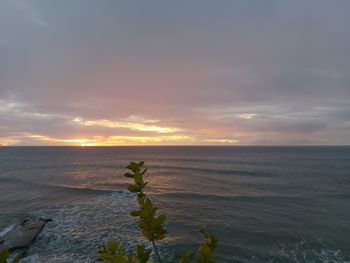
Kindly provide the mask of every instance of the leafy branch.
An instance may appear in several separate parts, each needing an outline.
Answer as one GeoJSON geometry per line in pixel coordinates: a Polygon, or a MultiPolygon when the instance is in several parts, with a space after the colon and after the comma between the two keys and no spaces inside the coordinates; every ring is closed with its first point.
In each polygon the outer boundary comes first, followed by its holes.
{"type": "MultiPolygon", "coordinates": [[[[130,212],[131,216],[139,218],[139,227],[141,230],[143,237],[152,244],[158,263],[162,263],[162,261],[157,247],[155,242],[164,239],[167,233],[163,225],[167,218],[164,214],[157,215],[157,209],[154,205],[152,199],[148,197],[144,190],[145,186],[149,183],[144,180],[144,176],[147,171],[144,167],[144,162],[132,162],[126,167],[129,171],[124,174],[124,176],[133,179],[133,183],[129,184],[127,188],[129,192],[137,194],[137,200],[139,207],[139,209],[130,212]]],[[[124,251],[124,246],[116,241],[114,241],[104,245],[102,249],[98,251],[99,259],[106,262],[113,263],[153,263],[150,259],[151,250],[145,249],[144,245],[138,245],[135,252],[128,254],[124,251]]],[[[207,232],[202,228],[198,231],[204,235],[204,242],[199,248],[199,255],[195,259],[195,253],[191,250],[186,250],[179,256],[179,263],[215,263],[213,257],[213,253],[219,242],[211,232],[207,232]]]]}
{"type": "Polygon", "coordinates": [[[153,263],[149,259],[151,251],[146,249],[143,245],[138,245],[136,249],[136,253],[126,254],[125,250],[123,245],[115,241],[105,244],[104,248],[99,251],[99,259],[106,262],[115,263],[153,263]]]}
{"type": "Polygon", "coordinates": [[[163,224],[167,218],[164,214],[156,216],[156,211],[158,210],[154,205],[151,198],[147,197],[144,191],[143,191],[148,182],[145,182],[143,176],[147,171],[147,169],[143,169],[144,162],[142,161],[138,163],[132,162],[126,167],[131,171],[124,174],[124,176],[134,179],[134,183],[128,186],[128,190],[133,193],[137,193],[137,199],[140,209],[131,212],[130,214],[134,217],[139,217],[139,226],[142,231],[144,238],[151,242],[157,257],[158,263],[161,263],[161,259],[155,241],[164,239],[167,233],[163,226],[163,224]]]}
{"type": "Polygon", "coordinates": [[[196,260],[194,259],[195,255],[194,251],[187,249],[180,255],[179,259],[179,263],[194,263],[192,262],[200,263],[215,263],[213,256],[214,250],[216,249],[218,242],[217,238],[210,232],[206,232],[204,228],[199,228],[198,231],[203,234],[204,238],[204,242],[199,248],[199,254],[196,260]]]}

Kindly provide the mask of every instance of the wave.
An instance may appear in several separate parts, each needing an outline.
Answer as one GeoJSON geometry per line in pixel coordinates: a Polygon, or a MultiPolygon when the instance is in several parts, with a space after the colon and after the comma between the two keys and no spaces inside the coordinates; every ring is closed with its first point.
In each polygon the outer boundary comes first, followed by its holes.
{"type": "Polygon", "coordinates": [[[186,171],[198,172],[201,173],[212,174],[233,175],[237,175],[258,176],[272,176],[273,174],[262,171],[252,171],[240,169],[217,169],[213,168],[193,167],[174,166],[166,165],[157,165],[155,166],[150,166],[153,170],[158,171],[156,170],[163,169],[176,170],[177,172],[186,171]]]}
{"type": "Polygon", "coordinates": [[[117,192],[116,191],[112,189],[125,188],[125,184],[120,183],[120,184],[113,183],[107,188],[103,188],[91,186],[67,185],[69,184],[51,184],[46,182],[38,181],[40,182],[30,180],[26,180],[22,178],[18,177],[14,178],[10,177],[0,177],[1,183],[5,184],[6,183],[21,185],[26,187],[39,188],[49,190],[47,189],[56,190],[61,190],[70,192],[74,192],[98,194],[104,194],[108,193],[117,192]]]}
{"type": "Polygon", "coordinates": [[[256,199],[260,200],[275,199],[273,200],[280,199],[290,199],[297,200],[295,199],[303,200],[307,198],[302,196],[296,195],[280,195],[276,194],[272,195],[256,194],[249,194],[245,195],[239,194],[235,195],[215,194],[208,194],[181,192],[173,192],[171,193],[155,193],[151,195],[157,196],[161,196],[166,198],[181,199],[207,200],[211,200],[212,201],[220,199],[225,200],[247,200],[247,201],[256,199]]]}
{"type": "Polygon", "coordinates": [[[135,196],[126,192],[117,192],[99,196],[88,200],[76,202],[69,204],[64,204],[56,205],[33,213],[29,216],[33,218],[44,217],[52,218],[52,222],[48,223],[28,251],[28,256],[23,259],[23,263],[31,263],[76,262],[80,263],[92,262],[96,262],[96,249],[100,247],[105,243],[112,240],[116,240],[124,242],[127,248],[135,247],[137,243],[142,241],[135,219],[131,218],[127,211],[136,208],[136,203],[135,196]]]}
{"type": "Polygon", "coordinates": [[[116,191],[109,189],[100,189],[96,188],[79,186],[65,185],[45,185],[48,187],[52,189],[56,189],[65,191],[70,192],[86,193],[99,194],[118,193],[125,193],[122,191],[116,191]]]}
{"type": "Polygon", "coordinates": [[[0,177],[1,182],[4,183],[22,183],[26,182],[26,181],[20,178],[6,177],[0,177]]]}

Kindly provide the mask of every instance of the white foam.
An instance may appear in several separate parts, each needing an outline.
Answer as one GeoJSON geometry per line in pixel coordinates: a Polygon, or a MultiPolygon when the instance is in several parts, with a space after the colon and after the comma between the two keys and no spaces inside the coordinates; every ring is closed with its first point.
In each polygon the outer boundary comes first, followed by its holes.
{"type": "Polygon", "coordinates": [[[32,215],[34,217],[48,217],[54,220],[48,223],[28,252],[28,256],[21,261],[24,263],[44,263],[58,262],[62,263],[66,262],[87,263],[96,261],[96,250],[106,242],[113,240],[117,240],[126,243],[127,248],[136,246],[136,243],[142,241],[136,222],[129,214],[130,211],[136,208],[136,198],[132,195],[128,193],[113,193],[72,204],[57,206],[45,211],[41,211],[32,215]]]}
{"type": "MultiPolygon", "coordinates": [[[[317,240],[309,241],[303,240],[293,244],[291,247],[284,244],[280,245],[281,248],[278,254],[279,254],[287,258],[292,262],[299,263],[312,263],[316,262],[325,263],[350,263],[349,259],[350,255],[346,252],[339,249],[332,249],[328,247],[322,240],[317,240]]],[[[273,260],[270,262],[274,262],[273,260]]]]}
{"type": "Polygon", "coordinates": [[[1,237],[7,234],[7,233],[13,229],[16,224],[14,223],[11,224],[0,230],[0,237],[1,237]]]}

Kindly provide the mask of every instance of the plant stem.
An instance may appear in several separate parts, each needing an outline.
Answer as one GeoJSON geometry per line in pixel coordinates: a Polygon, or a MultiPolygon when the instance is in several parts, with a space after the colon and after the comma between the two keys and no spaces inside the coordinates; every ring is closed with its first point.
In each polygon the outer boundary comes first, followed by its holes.
{"type": "Polygon", "coordinates": [[[153,239],[152,242],[153,248],[155,252],[157,257],[158,263],[161,263],[161,260],[158,249],[153,239]]]}

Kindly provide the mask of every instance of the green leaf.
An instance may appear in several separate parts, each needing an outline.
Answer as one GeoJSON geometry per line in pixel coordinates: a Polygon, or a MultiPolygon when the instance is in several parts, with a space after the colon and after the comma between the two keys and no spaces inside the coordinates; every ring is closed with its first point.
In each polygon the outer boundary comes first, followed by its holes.
{"type": "Polygon", "coordinates": [[[156,220],[157,224],[161,225],[161,224],[165,223],[164,222],[167,218],[168,217],[163,214],[161,214],[156,220]]]}
{"type": "Polygon", "coordinates": [[[136,217],[140,216],[140,210],[136,210],[138,211],[131,211],[130,214],[131,216],[136,217]]]}
{"type": "Polygon", "coordinates": [[[132,174],[128,172],[124,174],[124,176],[130,178],[134,178],[134,174],[132,174]]]}
{"type": "Polygon", "coordinates": [[[179,263],[191,263],[194,258],[195,253],[193,253],[195,252],[189,249],[187,249],[181,253],[179,257],[179,263]]]}
{"type": "Polygon", "coordinates": [[[202,228],[198,230],[204,235],[204,242],[199,248],[199,256],[197,260],[198,263],[214,263],[213,254],[214,251],[217,246],[218,242],[217,238],[210,232],[208,233],[202,228]]]}
{"type": "Polygon", "coordinates": [[[119,255],[121,256],[125,256],[125,252],[123,244],[122,243],[119,247],[119,255]]]}
{"type": "Polygon", "coordinates": [[[142,161],[138,163],[133,162],[129,162],[131,163],[127,166],[127,169],[132,170],[130,171],[136,172],[136,171],[140,172],[141,168],[144,164],[144,161],[142,161]]]}
{"type": "Polygon", "coordinates": [[[141,207],[143,207],[145,202],[145,198],[143,195],[142,197],[138,197],[137,199],[138,203],[141,207]]]}
{"type": "Polygon", "coordinates": [[[205,229],[202,227],[198,227],[197,230],[198,232],[203,234],[204,236],[205,234],[205,229]]]}
{"type": "Polygon", "coordinates": [[[103,249],[98,252],[99,258],[100,260],[111,263],[131,263],[134,262],[129,260],[129,256],[125,254],[125,251],[123,245],[115,241],[113,241],[106,244],[105,245],[103,249]]]}
{"type": "Polygon", "coordinates": [[[17,256],[13,259],[12,263],[18,263],[21,259],[21,257],[19,253],[18,255],[15,255],[17,256]]]}
{"type": "Polygon", "coordinates": [[[110,242],[105,245],[107,249],[108,249],[110,253],[115,254],[118,248],[118,243],[115,241],[111,241],[113,242],[110,242]]]}
{"type": "Polygon", "coordinates": [[[116,262],[116,258],[117,258],[116,256],[111,254],[107,252],[100,252],[99,255],[99,259],[106,262],[116,262]]]}
{"type": "Polygon", "coordinates": [[[7,260],[9,256],[10,255],[8,250],[6,248],[4,251],[3,249],[0,253],[0,263],[7,263],[7,260]]]}
{"type": "Polygon", "coordinates": [[[141,173],[137,172],[136,172],[134,176],[135,182],[139,185],[143,185],[143,177],[141,173]]]}
{"type": "Polygon", "coordinates": [[[145,194],[143,192],[139,192],[137,196],[139,197],[137,198],[141,198],[145,197],[145,194]]]}
{"type": "Polygon", "coordinates": [[[149,259],[151,251],[152,250],[148,250],[142,245],[137,245],[136,251],[136,255],[139,262],[140,263],[147,263],[149,259]]]}
{"type": "Polygon", "coordinates": [[[160,228],[156,231],[153,234],[153,239],[156,240],[162,240],[166,237],[167,231],[162,227],[160,228]]]}
{"type": "Polygon", "coordinates": [[[127,166],[127,170],[128,169],[132,171],[134,171],[138,169],[138,167],[137,163],[133,162],[129,162],[131,163],[127,166]]]}
{"type": "Polygon", "coordinates": [[[153,205],[152,200],[148,197],[146,197],[145,200],[145,207],[153,207],[153,205]]]}
{"type": "Polygon", "coordinates": [[[135,193],[139,192],[141,190],[139,186],[135,185],[129,185],[127,188],[130,192],[135,193]]]}

